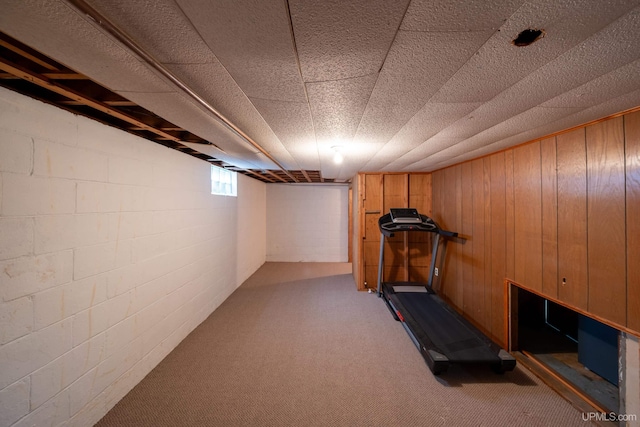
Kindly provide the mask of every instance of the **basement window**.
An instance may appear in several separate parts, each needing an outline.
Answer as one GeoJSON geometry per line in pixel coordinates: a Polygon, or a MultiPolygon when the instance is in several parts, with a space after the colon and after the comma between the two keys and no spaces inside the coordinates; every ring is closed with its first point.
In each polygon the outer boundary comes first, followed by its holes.
{"type": "Polygon", "coordinates": [[[232,171],[221,168],[215,166],[211,166],[211,194],[229,196],[237,197],[237,173],[232,171]]]}

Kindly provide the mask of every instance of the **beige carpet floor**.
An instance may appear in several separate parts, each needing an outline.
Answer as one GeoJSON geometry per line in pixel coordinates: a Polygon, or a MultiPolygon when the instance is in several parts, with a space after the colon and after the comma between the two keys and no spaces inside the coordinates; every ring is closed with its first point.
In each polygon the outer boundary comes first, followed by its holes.
{"type": "Polygon", "coordinates": [[[356,291],[350,264],[328,263],[266,263],[195,330],[100,421],[97,426],[472,426],[586,426],[581,413],[521,366],[503,375],[496,375],[489,369],[455,366],[439,377],[434,377],[399,322],[394,321],[382,300],[371,294],[356,291]]]}

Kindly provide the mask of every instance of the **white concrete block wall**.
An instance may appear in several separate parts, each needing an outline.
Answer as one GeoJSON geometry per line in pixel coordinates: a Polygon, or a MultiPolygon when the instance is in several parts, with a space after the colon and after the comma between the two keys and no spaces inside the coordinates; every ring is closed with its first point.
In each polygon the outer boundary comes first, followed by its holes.
{"type": "Polygon", "coordinates": [[[292,262],[348,262],[348,186],[333,184],[302,184],[298,185],[282,184],[268,184],[267,189],[267,261],[292,262]]]}
{"type": "Polygon", "coordinates": [[[210,167],[207,163],[123,132],[0,88],[0,426],[55,425],[86,426],[95,423],[266,260],[266,184],[240,175],[237,198],[210,195],[210,167]]]}

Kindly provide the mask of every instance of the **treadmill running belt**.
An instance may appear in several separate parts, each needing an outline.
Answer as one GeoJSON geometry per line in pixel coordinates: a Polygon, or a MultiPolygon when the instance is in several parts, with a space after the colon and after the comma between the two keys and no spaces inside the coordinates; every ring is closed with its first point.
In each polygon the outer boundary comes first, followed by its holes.
{"type": "Polygon", "coordinates": [[[470,328],[458,314],[452,311],[445,304],[437,295],[418,293],[401,293],[392,295],[407,311],[402,313],[408,322],[412,320],[421,330],[413,331],[418,335],[424,333],[429,340],[453,362],[495,362],[500,360],[496,353],[491,348],[488,342],[479,337],[478,332],[470,328]]]}

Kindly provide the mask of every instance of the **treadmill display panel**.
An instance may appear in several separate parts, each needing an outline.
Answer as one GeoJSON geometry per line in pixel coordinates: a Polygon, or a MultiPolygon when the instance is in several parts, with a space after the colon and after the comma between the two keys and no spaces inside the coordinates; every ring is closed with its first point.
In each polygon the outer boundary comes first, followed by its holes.
{"type": "Polygon", "coordinates": [[[422,223],[422,219],[420,215],[416,209],[410,208],[390,208],[390,216],[393,223],[405,224],[409,224],[422,223]]]}

